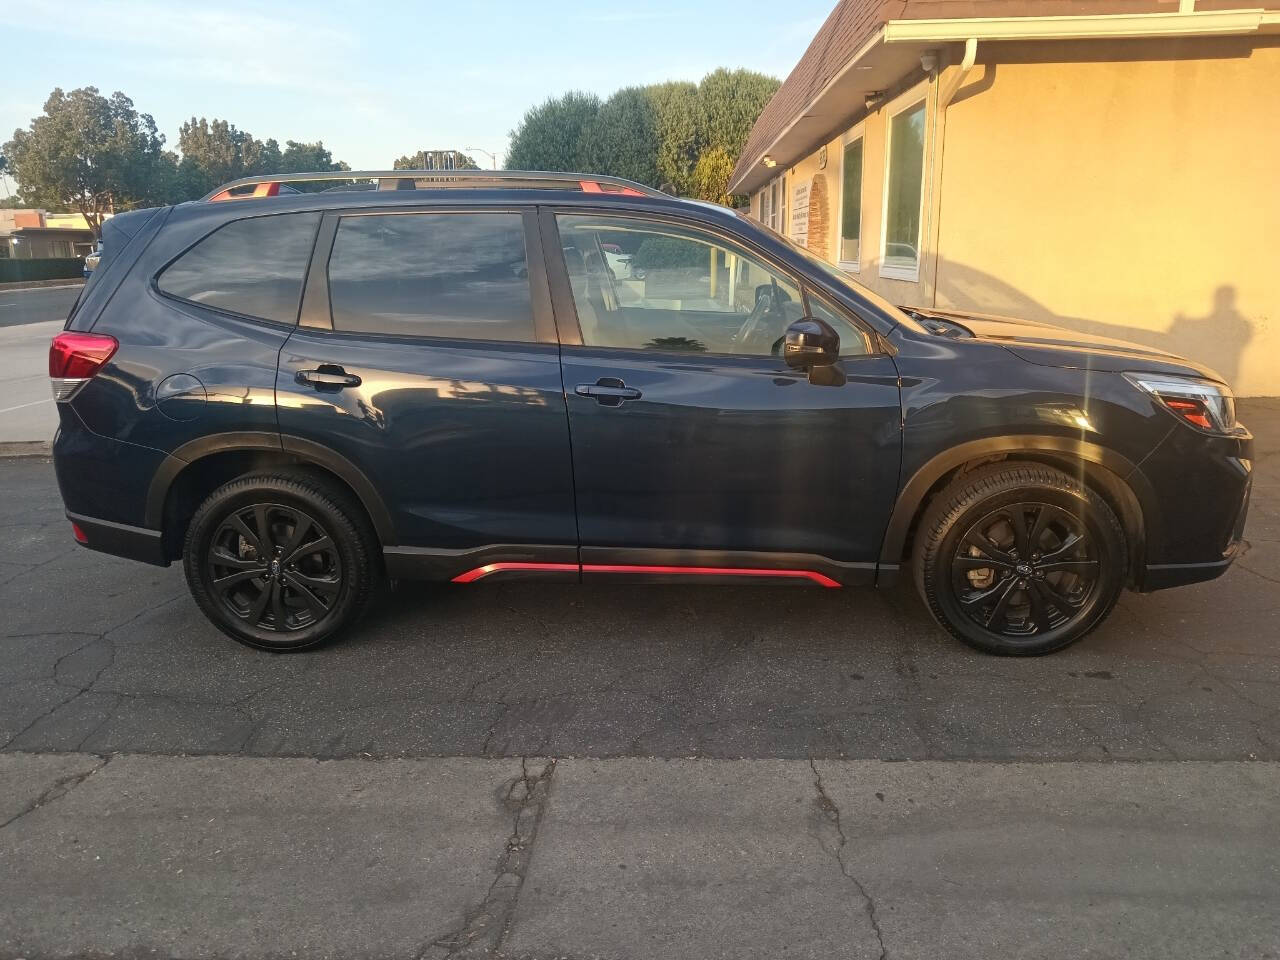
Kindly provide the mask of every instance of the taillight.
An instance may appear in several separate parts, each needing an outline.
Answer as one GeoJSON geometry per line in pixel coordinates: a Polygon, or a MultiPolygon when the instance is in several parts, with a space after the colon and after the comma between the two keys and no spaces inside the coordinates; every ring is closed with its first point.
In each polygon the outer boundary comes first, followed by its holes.
{"type": "Polygon", "coordinates": [[[94,376],[118,349],[118,342],[111,336],[88,333],[64,332],[53,338],[49,354],[49,372],[54,398],[59,401],[69,400],[86,381],[94,376]]]}

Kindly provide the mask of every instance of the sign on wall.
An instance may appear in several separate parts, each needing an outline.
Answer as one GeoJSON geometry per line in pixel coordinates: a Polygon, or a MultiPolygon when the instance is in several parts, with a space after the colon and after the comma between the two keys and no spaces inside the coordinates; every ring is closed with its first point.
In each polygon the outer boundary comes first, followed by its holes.
{"type": "Polygon", "coordinates": [[[793,189],[789,235],[796,243],[808,247],[810,192],[810,183],[805,181],[796,184],[793,189]]]}

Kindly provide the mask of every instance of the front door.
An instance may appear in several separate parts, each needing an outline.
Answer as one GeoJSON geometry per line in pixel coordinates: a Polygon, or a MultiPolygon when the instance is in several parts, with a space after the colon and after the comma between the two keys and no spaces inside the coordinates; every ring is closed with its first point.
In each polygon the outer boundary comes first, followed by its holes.
{"type": "Polygon", "coordinates": [[[556,301],[584,573],[626,574],[629,570],[680,575],[681,567],[723,576],[735,569],[785,569],[842,582],[870,580],[897,484],[900,446],[900,409],[896,366],[857,320],[811,294],[792,274],[705,227],[652,216],[564,213],[544,216],[544,237],[562,296],[556,301]],[[841,359],[820,383],[788,368],[779,356],[783,331],[795,319],[817,313],[841,333],[841,359]],[[563,252],[564,266],[554,262],[557,246],[563,252]]]}
{"type": "Polygon", "coordinates": [[[451,208],[435,210],[367,210],[325,214],[306,287],[301,322],[280,351],[277,402],[283,446],[303,452],[325,449],[366,479],[385,507],[390,532],[381,531],[391,575],[448,579],[496,562],[540,561],[576,580],[577,547],[568,433],[555,333],[533,211],[451,208]]]}

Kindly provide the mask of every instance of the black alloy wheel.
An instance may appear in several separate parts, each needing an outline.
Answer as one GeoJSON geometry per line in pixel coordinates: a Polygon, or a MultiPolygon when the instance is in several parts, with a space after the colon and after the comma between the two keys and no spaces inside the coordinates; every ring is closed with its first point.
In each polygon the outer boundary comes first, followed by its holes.
{"type": "Polygon", "coordinates": [[[1080,481],[1052,467],[1036,463],[999,462],[961,474],[929,503],[916,530],[913,566],[917,588],[936,621],[958,639],[984,652],[1020,656],[1046,654],[1071,644],[1099,625],[1113,608],[1127,578],[1128,552],[1124,529],[1107,503],[1080,481]]]}
{"type": "Polygon", "coordinates": [[[961,537],[952,561],[952,588],[963,611],[979,627],[1012,639],[1035,638],[1066,626],[1086,609],[1101,568],[1091,550],[1089,533],[1080,519],[1062,508],[1047,503],[1019,502],[998,508],[982,517],[961,537]]]}
{"type": "Polygon", "coordinates": [[[368,604],[375,586],[383,580],[378,540],[359,504],[344,490],[322,478],[308,475],[245,476],[218,487],[201,505],[188,525],[183,554],[184,567],[193,598],[214,625],[240,643],[275,652],[297,651],[321,644],[354,622],[368,604]]]}
{"type": "Polygon", "coordinates": [[[294,632],[316,624],[329,615],[342,589],[342,563],[335,545],[320,523],[303,511],[279,503],[258,503],[232,512],[216,531],[207,554],[211,586],[226,609],[251,627],[283,633],[294,632]]]}

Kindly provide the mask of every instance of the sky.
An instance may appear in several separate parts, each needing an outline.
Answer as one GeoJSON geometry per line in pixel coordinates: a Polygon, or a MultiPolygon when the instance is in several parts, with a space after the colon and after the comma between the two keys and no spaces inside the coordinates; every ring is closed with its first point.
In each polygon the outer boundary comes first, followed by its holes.
{"type": "Polygon", "coordinates": [[[39,114],[51,89],[92,85],[105,95],[120,90],[154,118],[169,147],[176,148],[179,125],[191,116],[220,117],[262,139],[323,141],[335,157],[358,169],[388,168],[396,157],[422,149],[476,149],[472,155],[483,168],[492,162],[480,149],[503,156],[511,132],[528,107],[573,88],[606,95],[620,87],[674,79],[697,80],[715,67],[745,67],[785,78],[833,6],[835,0],[656,0],[595,0],[591,2],[512,2],[324,3],[193,3],[188,0],[130,0],[81,3],[10,0],[0,14],[6,78],[0,86],[0,143],[39,114]]]}

